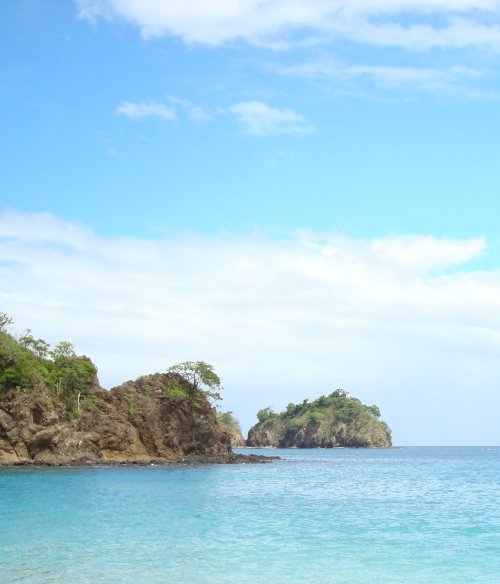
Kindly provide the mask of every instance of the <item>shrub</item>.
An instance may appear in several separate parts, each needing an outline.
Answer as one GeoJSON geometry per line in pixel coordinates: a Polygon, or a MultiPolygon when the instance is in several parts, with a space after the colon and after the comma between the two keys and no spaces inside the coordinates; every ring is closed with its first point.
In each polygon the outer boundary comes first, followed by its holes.
{"type": "Polygon", "coordinates": [[[165,392],[168,397],[173,398],[180,397],[184,397],[188,395],[188,391],[182,386],[178,379],[172,379],[165,388],[165,392]]]}
{"type": "Polygon", "coordinates": [[[272,407],[267,407],[258,411],[257,416],[258,419],[260,423],[262,423],[276,416],[277,415],[274,411],[272,407]]]}
{"type": "Polygon", "coordinates": [[[222,427],[226,429],[230,432],[241,432],[241,428],[239,422],[233,415],[233,411],[229,411],[224,413],[217,413],[217,419],[219,423],[222,427]]]}

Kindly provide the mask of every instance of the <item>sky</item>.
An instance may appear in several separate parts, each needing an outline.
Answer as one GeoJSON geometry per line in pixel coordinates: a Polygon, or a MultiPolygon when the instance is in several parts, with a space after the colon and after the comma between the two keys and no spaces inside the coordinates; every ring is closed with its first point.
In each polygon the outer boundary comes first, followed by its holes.
{"type": "Polygon", "coordinates": [[[500,310],[500,115],[500,0],[33,0],[4,0],[0,8],[0,310],[14,318],[13,334],[28,328],[53,344],[67,339],[97,364],[101,383],[106,388],[185,360],[204,360],[214,365],[224,382],[222,410],[232,410],[246,432],[263,406],[277,409],[342,388],[369,404],[377,404],[393,432],[395,445],[498,445],[500,310]]]}

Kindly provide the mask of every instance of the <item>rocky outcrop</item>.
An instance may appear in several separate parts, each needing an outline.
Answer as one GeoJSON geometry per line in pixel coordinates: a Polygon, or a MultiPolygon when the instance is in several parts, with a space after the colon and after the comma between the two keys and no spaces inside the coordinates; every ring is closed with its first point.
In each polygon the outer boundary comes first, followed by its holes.
{"type": "MultiPolygon", "coordinates": [[[[232,454],[230,434],[218,424],[215,411],[204,396],[185,396],[171,395],[168,388],[172,376],[168,374],[155,374],[125,383],[108,391],[101,388],[96,378],[80,400],[80,410],[71,407],[54,392],[40,386],[32,391],[24,393],[12,388],[0,395],[0,464],[34,463],[43,464],[114,462],[178,462],[184,460],[231,462],[240,461],[232,454]]],[[[262,462],[262,460],[248,460],[248,462],[262,462]]]]}
{"type": "Polygon", "coordinates": [[[238,419],[233,416],[233,412],[229,411],[224,413],[217,413],[217,419],[219,423],[222,427],[226,429],[230,436],[231,444],[231,448],[246,448],[246,442],[243,436],[240,424],[238,419]]]}
{"type": "Polygon", "coordinates": [[[276,415],[269,407],[259,413],[260,422],[250,429],[246,443],[248,447],[299,448],[334,448],[342,447],[365,448],[392,448],[391,432],[386,423],[379,419],[380,413],[376,406],[365,406],[358,399],[350,397],[344,390],[338,390],[327,397],[323,396],[309,404],[306,399],[301,405],[289,404],[286,411],[276,415]]]}
{"type": "Polygon", "coordinates": [[[242,434],[241,429],[237,429],[229,432],[230,436],[231,446],[233,448],[245,448],[246,446],[246,441],[242,434]]]}

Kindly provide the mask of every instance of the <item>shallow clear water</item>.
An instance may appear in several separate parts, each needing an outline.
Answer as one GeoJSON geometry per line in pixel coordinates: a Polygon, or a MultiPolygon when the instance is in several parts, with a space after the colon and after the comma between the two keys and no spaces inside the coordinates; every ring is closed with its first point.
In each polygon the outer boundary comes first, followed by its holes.
{"type": "Polygon", "coordinates": [[[209,584],[325,583],[340,584],[395,583],[500,584],[500,448],[411,448],[388,450],[318,450],[254,451],[283,456],[286,460],[267,465],[235,465],[58,469],[0,469],[0,582],[146,584],[158,583],[209,584]]]}

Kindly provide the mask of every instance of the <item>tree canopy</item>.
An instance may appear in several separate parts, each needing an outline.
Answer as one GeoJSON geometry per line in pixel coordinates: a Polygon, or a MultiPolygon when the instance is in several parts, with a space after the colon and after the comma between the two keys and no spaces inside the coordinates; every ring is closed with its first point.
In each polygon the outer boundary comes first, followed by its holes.
{"type": "Polygon", "coordinates": [[[199,393],[205,396],[212,404],[223,399],[219,393],[223,390],[220,377],[215,372],[213,366],[203,361],[188,361],[176,364],[168,368],[168,372],[179,375],[191,385],[193,394],[199,393]]]}
{"type": "MultiPolygon", "coordinates": [[[[280,413],[275,413],[272,407],[264,408],[258,411],[257,416],[260,424],[270,420],[281,420],[286,423],[292,428],[295,419],[307,415],[312,419],[319,421],[323,418],[327,411],[333,408],[335,413],[335,420],[339,423],[350,423],[354,420],[368,420],[371,418],[380,418],[381,414],[379,407],[375,405],[369,406],[363,404],[359,399],[349,396],[348,392],[342,389],[337,389],[327,396],[322,396],[311,402],[307,398],[300,404],[289,403],[284,411],[280,413]]],[[[390,435],[390,430],[385,422],[380,420],[379,422],[386,432],[390,435]]]]}
{"type": "Polygon", "coordinates": [[[228,411],[223,413],[221,412],[217,414],[217,419],[221,426],[225,428],[230,432],[241,432],[241,429],[239,421],[237,418],[235,418],[232,411],[228,411]]]}
{"type": "Polygon", "coordinates": [[[21,393],[35,393],[39,391],[48,390],[56,395],[58,399],[72,404],[76,402],[79,410],[79,396],[86,396],[93,384],[97,369],[91,361],[76,357],[73,344],[67,341],[59,342],[52,351],[48,342],[42,339],[36,339],[32,334],[31,329],[27,329],[18,339],[8,333],[7,328],[13,324],[13,319],[4,313],[0,313],[0,394],[4,391],[11,389],[21,393]]]}

